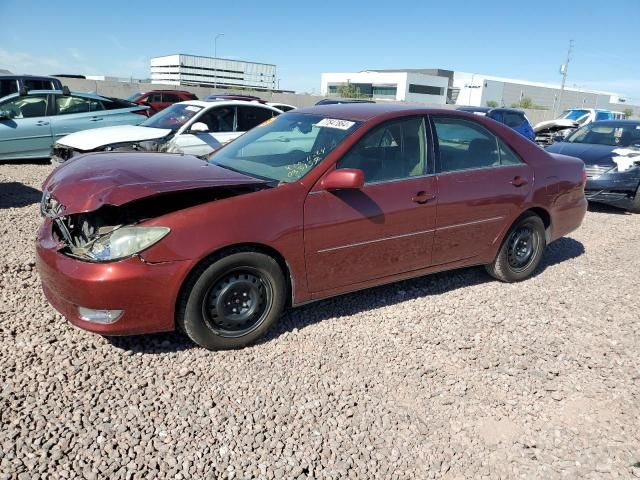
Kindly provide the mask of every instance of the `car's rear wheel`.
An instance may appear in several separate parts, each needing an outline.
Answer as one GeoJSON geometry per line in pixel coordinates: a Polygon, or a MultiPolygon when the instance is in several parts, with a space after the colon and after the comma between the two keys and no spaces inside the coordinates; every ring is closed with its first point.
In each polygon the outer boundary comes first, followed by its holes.
{"type": "Polygon", "coordinates": [[[520,218],[510,229],[493,263],[486,266],[488,273],[497,279],[506,282],[516,282],[528,278],[538,266],[542,257],[545,244],[545,228],[541,218],[532,213],[520,218]]]}
{"type": "Polygon", "coordinates": [[[634,198],[632,202],[632,206],[628,209],[629,212],[634,213],[640,213],[640,185],[639,185],[636,191],[634,198]]]}
{"type": "Polygon", "coordinates": [[[282,271],[276,260],[266,254],[250,251],[233,251],[221,256],[214,257],[199,267],[189,278],[183,289],[177,312],[177,326],[183,331],[196,343],[208,349],[219,350],[238,348],[251,343],[262,336],[274,323],[281,314],[285,304],[287,285],[282,271]]]}

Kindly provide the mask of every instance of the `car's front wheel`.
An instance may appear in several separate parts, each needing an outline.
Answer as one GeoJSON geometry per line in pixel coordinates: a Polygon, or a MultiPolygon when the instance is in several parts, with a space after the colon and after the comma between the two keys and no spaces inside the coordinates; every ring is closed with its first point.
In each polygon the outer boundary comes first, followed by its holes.
{"type": "Polygon", "coordinates": [[[528,278],[535,270],[540,263],[545,245],[545,228],[541,218],[532,213],[520,218],[510,229],[493,263],[486,266],[488,273],[497,279],[506,282],[516,282],[528,278]]]}
{"type": "Polygon", "coordinates": [[[629,212],[634,213],[640,213],[640,184],[637,189],[631,206],[628,210],[629,212]]]}
{"type": "Polygon", "coordinates": [[[287,285],[282,270],[275,259],[267,255],[252,251],[233,251],[222,256],[214,257],[199,267],[189,278],[184,286],[177,311],[177,326],[183,331],[197,344],[211,350],[220,350],[238,348],[251,343],[262,336],[275,322],[281,314],[285,304],[287,285]]]}

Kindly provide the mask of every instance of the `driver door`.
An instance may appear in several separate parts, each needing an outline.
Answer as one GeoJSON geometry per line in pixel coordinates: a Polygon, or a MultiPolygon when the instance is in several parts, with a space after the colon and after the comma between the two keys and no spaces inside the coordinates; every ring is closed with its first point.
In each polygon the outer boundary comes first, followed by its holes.
{"type": "Polygon", "coordinates": [[[0,119],[0,160],[23,158],[40,158],[49,157],[52,140],[52,132],[50,122],[50,118],[47,114],[49,95],[29,95],[15,97],[0,103],[0,111],[7,112],[9,118],[0,119]]]}
{"type": "Polygon", "coordinates": [[[422,116],[390,121],[374,128],[337,162],[336,168],[354,168],[362,170],[366,176],[363,189],[327,191],[316,187],[309,194],[304,205],[304,234],[308,284],[311,291],[320,296],[327,292],[425,268],[431,265],[431,256],[436,220],[436,182],[429,170],[429,151],[424,120],[422,116]]]}

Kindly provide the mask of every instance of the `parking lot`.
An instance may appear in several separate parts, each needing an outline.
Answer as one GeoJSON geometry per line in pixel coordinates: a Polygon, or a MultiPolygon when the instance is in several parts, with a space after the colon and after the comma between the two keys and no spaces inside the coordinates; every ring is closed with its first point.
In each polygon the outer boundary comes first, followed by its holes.
{"type": "Polygon", "coordinates": [[[75,329],[48,305],[40,289],[32,245],[39,218],[40,185],[52,167],[44,164],[0,164],[0,228],[3,247],[0,288],[1,382],[0,478],[7,478],[337,478],[619,478],[640,477],[640,390],[638,273],[640,269],[640,216],[602,207],[589,211],[581,229],[549,246],[537,275],[521,284],[504,284],[494,281],[480,268],[471,268],[389,285],[290,310],[268,337],[256,345],[238,351],[212,352],[196,347],[178,333],[110,339],[75,329]]]}

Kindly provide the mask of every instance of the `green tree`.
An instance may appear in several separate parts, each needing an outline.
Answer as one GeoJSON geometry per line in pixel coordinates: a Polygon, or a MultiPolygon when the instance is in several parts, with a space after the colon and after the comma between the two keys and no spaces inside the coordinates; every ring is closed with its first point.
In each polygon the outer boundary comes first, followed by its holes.
{"type": "Polygon", "coordinates": [[[362,96],[359,89],[350,83],[345,83],[347,84],[342,84],[337,87],[337,92],[340,97],[345,98],[359,98],[362,96]]]}
{"type": "Polygon", "coordinates": [[[623,111],[627,118],[629,118],[633,116],[634,112],[632,108],[625,108],[623,111]]]}
{"type": "Polygon", "coordinates": [[[498,107],[498,102],[494,100],[489,100],[486,102],[486,106],[490,108],[494,108],[498,107]]]}

